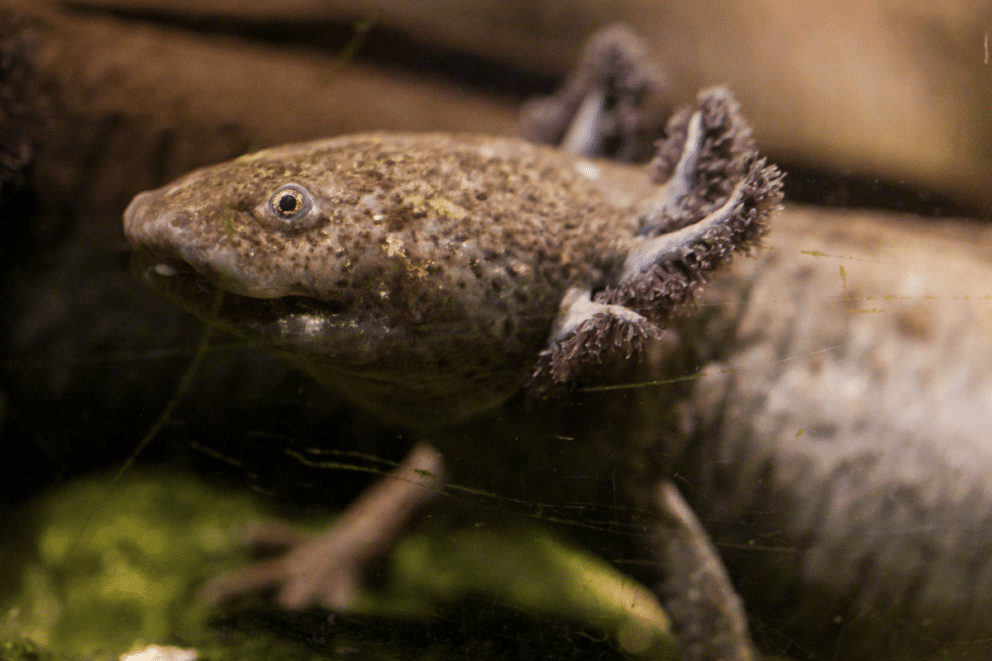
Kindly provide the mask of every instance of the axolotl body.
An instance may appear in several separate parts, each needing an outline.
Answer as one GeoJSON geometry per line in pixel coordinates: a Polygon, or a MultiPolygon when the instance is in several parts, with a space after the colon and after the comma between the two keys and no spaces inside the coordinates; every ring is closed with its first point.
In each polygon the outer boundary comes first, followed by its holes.
{"type": "MultiPolygon", "coordinates": [[[[592,378],[603,365],[626,361],[660,337],[712,271],[758,243],[781,199],[781,173],[758,157],[751,132],[726,88],[701,92],[697,110],[677,113],[651,165],[639,168],[590,159],[515,139],[469,135],[373,133],[268,149],[192,173],[167,186],[137,196],[124,215],[140,278],[211,323],[274,349],[363,408],[426,436],[495,408],[522,389],[538,396],[592,378]]],[[[298,547],[278,561],[212,585],[220,597],[274,584],[281,585],[281,604],[348,606],[360,567],[385,548],[435,484],[441,470],[440,454],[421,443],[398,470],[406,476],[374,486],[327,537],[298,547]]],[[[742,634],[744,618],[737,612],[723,628],[742,634]]],[[[710,549],[701,555],[697,566],[720,566],[710,549]]],[[[713,580],[730,593],[724,576],[713,580]]]]}

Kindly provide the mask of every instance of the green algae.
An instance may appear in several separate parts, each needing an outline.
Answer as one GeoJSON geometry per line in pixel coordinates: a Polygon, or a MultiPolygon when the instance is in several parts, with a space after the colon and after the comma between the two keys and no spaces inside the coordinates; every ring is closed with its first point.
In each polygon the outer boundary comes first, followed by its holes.
{"type": "MultiPolygon", "coordinates": [[[[190,476],[135,472],[115,484],[109,479],[82,479],[32,505],[34,549],[24,561],[20,588],[4,597],[0,630],[0,661],[63,659],[117,659],[123,653],[152,643],[198,649],[201,658],[294,660],[351,657],[359,659],[507,658],[513,634],[494,644],[486,628],[491,617],[501,628],[528,619],[523,633],[563,627],[591,632],[572,637],[604,641],[592,646],[596,658],[670,659],[673,647],[667,619],[649,592],[597,558],[567,545],[532,524],[444,530],[429,525],[407,535],[381,564],[379,580],[360,594],[354,611],[330,617],[318,608],[301,614],[281,612],[260,596],[222,608],[209,608],[196,599],[196,589],[214,574],[249,562],[232,531],[270,515],[249,493],[222,491],[190,476]],[[462,638],[452,634],[451,621],[467,615],[468,627],[478,629],[478,636],[462,638]],[[439,620],[447,627],[437,636],[439,620]]],[[[523,644],[531,658],[546,658],[546,645],[559,644],[552,641],[523,644]]]]}

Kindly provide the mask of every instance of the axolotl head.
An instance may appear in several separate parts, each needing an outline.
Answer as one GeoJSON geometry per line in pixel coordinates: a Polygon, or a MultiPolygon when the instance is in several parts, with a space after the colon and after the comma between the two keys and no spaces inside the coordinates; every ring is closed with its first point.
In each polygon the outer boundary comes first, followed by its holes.
{"type": "Polygon", "coordinates": [[[124,230],[133,249],[135,269],[145,282],[207,321],[248,340],[269,345],[359,403],[395,421],[421,425],[453,422],[501,402],[519,388],[547,337],[564,291],[570,284],[595,281],[624,255],[623,235],[632,235],[637,214],[586,184],[590,174],[553,152],[518,141],[438,135],[373,134],[279,147],[190,173],[162,188],[139,194],[124,213],[124,230]]]}

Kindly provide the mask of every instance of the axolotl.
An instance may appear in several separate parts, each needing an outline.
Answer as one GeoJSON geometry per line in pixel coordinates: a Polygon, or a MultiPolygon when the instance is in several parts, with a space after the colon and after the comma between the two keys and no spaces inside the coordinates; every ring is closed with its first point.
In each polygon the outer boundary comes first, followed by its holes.
{"type": "Polygon", "coordinates": [[[383,481],[364,496],[327,536],[213,585],[217,597],[277,584],[281,604],[298,608],[316,602],[335,608],[348,605],[362,565],[386,548],[410,514],[426,500],[442,474],[441,455],[430,443],[437,429],[473,418],[523,391],[538,397],[593,378],[604,365],[628,360],[670,332],[667,328],[711,272],[757,245],[781,199],[781,172],[758,157],[752,134],[729,91],[718,87],[700,93],[697,108],[675,114],[651,164],[637,167],[596,160],[516,139],[474,135],[369,133],[268,149],[191,173],[162,188],[138,195],[125,212],[124,225],[140,278],[212,324],[278,352],[361,407],[416,431],[422,440],[396,472],[406,479],[383,481]]]}

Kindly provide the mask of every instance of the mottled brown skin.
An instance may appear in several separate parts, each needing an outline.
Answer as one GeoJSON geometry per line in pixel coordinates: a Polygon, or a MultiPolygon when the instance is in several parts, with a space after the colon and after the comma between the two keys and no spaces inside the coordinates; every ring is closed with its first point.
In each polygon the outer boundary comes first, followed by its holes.
{"type": "Polygon", "coordinates": [[[620,268],[641,220],[637,201],[654,189],[643,170],[581,159],[514,139],[436,134],[382,134],[352,136],[261,151],[228,163],[193,172],[170,185],[138,196],[125,214],[125,230],[137,248],[145,280],[200,315],[208,314],[214,295],[205,280],[227,291],[216,323],[236,333],[286,349],[304,368],[386,418],[416,426],[449,424],[496,405],[520,388],[537,353],[545,346],[563,294],[569,286],[594,287],[620,268]],[[275,191],[289,183],[305,186],[315,198],[312,211],[296,223],[278,219],[267,204],[275,191]],[[164,256],[186,260],[199,274],[177,263],[177,272],[164,277],[154,267],[164,256]]]}

